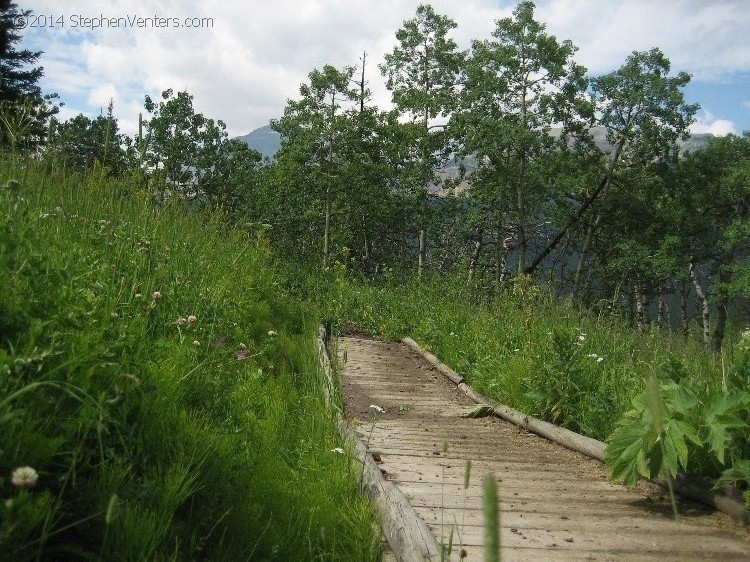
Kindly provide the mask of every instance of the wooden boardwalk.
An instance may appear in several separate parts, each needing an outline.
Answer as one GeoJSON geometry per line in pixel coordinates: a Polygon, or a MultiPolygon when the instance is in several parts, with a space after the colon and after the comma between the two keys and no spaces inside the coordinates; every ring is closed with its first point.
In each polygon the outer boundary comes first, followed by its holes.
{"type": "Polygon", "coordinates": [[[610,483],[603,464],[540,438],[496,417],[470,419],[459,417],[476,405],[426,362],[402,344],[358,338],[339,339],[339,363],[343,379],[345,412],[388,479],[396,483],[442,544],[446,544],[453,529],[453,560],[459,560],[462,548],[468,560],[483,560],[482,480],[487,473],[494,473],[500,494],[502,561],[548,560],[750,560],[750,544],[747,533],[733,519],[688,502],[681,502],[682,523],[674,522],[666,495],[655,486],[626,487],[610,483]],[[467,460],[472,462],[469,486],[464,488],[467,460]],[[385,413],[377,413],[370,405],[385,409],[385,413]]]}

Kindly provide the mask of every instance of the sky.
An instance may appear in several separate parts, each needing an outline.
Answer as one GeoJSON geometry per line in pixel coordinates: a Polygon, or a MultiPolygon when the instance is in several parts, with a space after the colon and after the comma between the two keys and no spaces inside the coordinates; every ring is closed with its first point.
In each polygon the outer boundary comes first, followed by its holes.
{"type": "MultiPolygon", "coordinates": [[[[363,52],[367,52],[367,75],[376,106],[390,108],[390,97],[377,66],[396,44],[395,32],[415,14],[419,0],[227,0],[212,2],[193,0],[112,0],[108,2],[77,0],[16,0],[20,7],[34,12],[23,32],[22,48],[44,51],[39,61],[46,71],[40,85],[45,93],[57,92],[65,105],[60,112],[63,120],[82,113],[92,118],[105,110],[111,98],[121,131],[135,134],[146,94],[157,100],[163,90],[187,91],[194,96],[194,111],[225,122],[230,136],[244,135],[281,115],[288,99],[295,99],[309,72],[326,64],[340,67],[357,64],[363,52]]],[[[750,130],[750,0],[537,0],[535,16],[558,40],[570,39],[579,49],[574,58],[594,76],[618,69],[630,53],[659,47],[671,61],[673,72],[685,71],[693,76],[685,91],[687,101],[702,104],[691,132],[722,135],[750,130]]],[[[489,39],[497,19],[510,16],[517,2],[510,0],[435,0],[430,2],[436,11],[451,18],[458,24],[452,35],[461,49],[469,49],[472,39],[489,39]]]]}

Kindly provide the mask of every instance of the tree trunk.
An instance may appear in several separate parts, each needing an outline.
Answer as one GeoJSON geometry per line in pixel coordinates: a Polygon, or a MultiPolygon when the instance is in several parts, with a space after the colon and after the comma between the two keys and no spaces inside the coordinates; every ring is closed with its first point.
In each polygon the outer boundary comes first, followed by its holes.
{"type": "Polygon", "coordinates": [[[635,285],[636,314],[639,330],[642,332],[647,332],[650,327],[650,303],[648,289],[644,281],[637,278],[635,285]]]}
{"type": "Polygon", "coordinates": [[[710,307],[708,299],[701,286],[695,270],[694,264],[691,263],[689,267],[689,271],[692,282],[696,292],[696,296],[701,307],[703,331],[703,343],[708,349],[711,345],[710,316],[710,307]]]}
{"type": "Polygon", "coordinates": [[[712,348],[716,351],[721,351],[722,343],[724,338],[728,314],[728,299],[722,295],[717,304],[717,311],[715,327],[712,337],[712,348]]]}
{"type": "Polygon", "coordinates": [[[371,242],[369,237],[367,233],[367,227],[365,218],[363,215],[363,265],[366,271],[369,267],[371,256],[371,242]]]}
{"type": "Polygon", "coordinates": [[[657,325],[662,328],[666,324],[671,333],[671,322],[670,313],[666,297],[663,291],[660,290],[658,298],[657,325]]]}
{"type": "Polygon", "coordinates": [[[331,193],[330,182],[326,189],[325,223],[324,230],[323,264],[324,269],[328,266],[330,246],[330,228],[331,206],[331,193]]]}
{"type": "Polygon", "coordinates": [[[474,280],[481,252],[483,245],[483,238],[484,230],[480,227],[478,231],[477,239],[475,241],[473,250],[470,259],[468,279],[469,285],[474,280]]]}
{"type": "Polygon", "coordinates": [[[680,307],[680,326],[684,337],[687,338],[689,334],[689,327],[687,309],[687,300],[689,289],[686,280],[681,280],[679,289],[680,307]]]}
{"type": "MultiPolygon", "coordinates": [[[[583,268],[587,254],[591,247],[593,239],[593,232],[598,227],[602,220],[603,215],[599,213],[594,222],[589,225],[583,247],[579,255],[579,259],[571,293],[571,297],[574,299],[578,291],[583,268]]],[[[611,160],[608,165],[602,188],[602,199],[605,197],[611,183],[615,165],[618,160],[625,143],[625,137],[621,137],[616,146],[611,160]]]]}
{"type": "MultiPolygon", "coordinates": [[[[729,299],[727,294],[720,286],[718,290],[719,295],[717,305],[717,310],[716,321],[712,339],[712,348],[716,351],[721,351],[723,341],[725,333],[728,316],[729,299]]],[[[720,267],[719,272],[719,284],[724,285],[731,282],[731,273],[727,268],[727,264],[732,262],[724,255],[723,263],[720,267]]]]}
{"type": "Polygon", "coordinates": [[[521,167],[521,177],[517,192],[518,230],[518,250],[519,254],[518,269],[518,274],[520,275],[524,273],[526,266],[526,252],[527,246],[526,242],[525,219],[525,204],[522,190],[523,188],[523,176],[525,165],[524,159],[522,156],[521,167]]]}
{"type": "MultiPolygon", "coordinates": [[[[524,148],[521,152],[520,156],[518,185],[517,190],[518,233],[518,249],[519,253],[518,270],[518,275],[524,274],[526,267],[527,239],[525,225],[526,217],[525,200],[524,196],[526,164],[527,155],[524,148]]],[[[520,116],[524,129],[526,126],[526,87],[522,88],[521,101],[520,116]]]]}

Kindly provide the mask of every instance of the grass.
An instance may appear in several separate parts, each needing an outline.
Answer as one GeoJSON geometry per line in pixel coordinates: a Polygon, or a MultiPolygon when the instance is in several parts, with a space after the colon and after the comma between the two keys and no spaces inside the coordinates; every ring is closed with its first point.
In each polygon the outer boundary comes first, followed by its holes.
{"type": "Polygon", "coordinates": [[[220,213],[210,213],[180,201],[158,206],[131,182],[109,180],[95,170],[87,176],[68,176],[51,164],[4,159],[0,165],[0,437],[0,550],[15,560],[82,559],[157,560],[375,560],[379,546],[373,509],[359,494],[347,457],[332,452],[339,442],[320,390],[314,341],[317,323],[312,311],[290,298],[287,279],[275,270],[266,242],[229,224],[220,213]],[[30,467],[38,479],[18,484],[13,476],[20,467],[30,467]]]}

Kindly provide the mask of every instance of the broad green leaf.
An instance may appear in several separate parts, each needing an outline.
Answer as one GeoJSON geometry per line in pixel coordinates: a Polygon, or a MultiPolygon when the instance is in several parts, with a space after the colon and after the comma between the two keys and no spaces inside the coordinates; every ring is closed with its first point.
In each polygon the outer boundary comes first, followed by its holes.
{"type": "Polygon", "coordinates": [[[712,396],[702,413],[703,433],[710,450],[721,464],[724,465],[726,449],[732,438],[730,430],[746,428],[747,424],[740,419],[735,413],[745,406],[745,398],[741,392],[731,396],[725,390],[712,396]]]}
{"type": "Polygon", "coordinates": [[[649,473],[643,450],[645,445],[650,439],[649,431],[645,429],[641,420],[635,420],[628,425],[618,428],[610,435],[604,461],[610,469],[612,478],[617,481],[622,481],[626,483],[632,483],[636,481],[639,475],[649,473]]]}
{"type": "Polygon", "coordinates": [[[713,488],[717,489],[725,486],[734,485],[741,482],[750,486],[750,460],[742,460],[737,462],[736,462],[730,467],[723,471],[721,475],[714,484],[713,488]]]}

